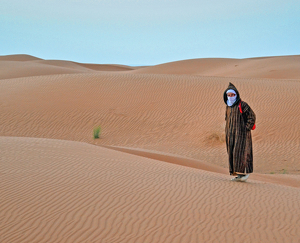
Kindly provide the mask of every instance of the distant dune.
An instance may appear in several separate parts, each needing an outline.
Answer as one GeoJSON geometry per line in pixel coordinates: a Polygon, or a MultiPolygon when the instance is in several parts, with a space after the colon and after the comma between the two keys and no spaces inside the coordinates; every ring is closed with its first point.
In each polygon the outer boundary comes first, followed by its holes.
{"type": "Polygon", "coordinates": [[[300,79],[300,56],[282,56],[278,57],[253,58],[241,59],[217,58],[209,58],[186,60],[162,64],[141,69],[134,71],[137,73],[146,73],[169,74],[179,74],[194,75],[207,76],[230,77],[255,78],[289,79],[300,79]]]}
{"type": "Polygon", "coordinates": [[[84,64],[78,63],[78,65],[94,70],[99,71],[126,71],[133,70],[136,68],[128,66],[124,65],[120,65],[108,64],[107,65],[103,64],[84,64]]]}
{"type": "Polygon", "coordinates": [[[22,54],[19,54],[15,55],[10,55],[0,56],[0,61],[28,61],[43,60],[43,59],[35,57],[30,55],[22,54]]]}
{"type": "Polygon", "coordinates": [[[40,63],[40,61],[36,62],[37,61],[0,61],[0,79],[10,79],[23,77],[42,76],[47,75],[62,74],[66,74],[77,73],[88,72],[85,70],[81,70],[84,68],[78,69],[79,68],[66,67],[66,65],[59,66],[40,63]]]}
{"type": "Polygon", "coordinates": [[[130,66],[110,64],[90,64],[78,63],[69,61],[55,60],[45,60],[28,55],[10,55],[8,56],[0,56],[0,79],[9,79],[23,77],[38,76],[58,74],[63,74],[82,73],[100,71],[123,71],[134,70],[135,68],[130,66]]]}
{"type": "Polygon", "coordinates": [[[300,79],[300,55],[293,56],[266,57],[241,59],[219,58],[205,58],[185,60],[173,62],[152,66],[131,67],[131,66],[112,64],[91,64],[57,60],[45,60],[28,55],[11,55],[7,56],[0,56],[0,79],[18,78],[19,77],[59,74],[67,74],[84,72],[103,71],[120,71],[145,74],[167,74],[190,75],[206,76],[227,77],[254,78],[285,79],[300,79]]]}
{"type": "Polygon", "coordinates": [[[61,67],[66,67],[84,71],[92,71],[90,70],[97,71],[123,71],[134,70],[134,68],[129,66],[122,65],[108,64],[89,64],[73,62],[69,61],[51,60],[40,60],[42,61],[38,61],[38,63],[46,64],[61,67]]]}
{"type": "Polygon", "coordinates": [[[133,67],[110,64],[85,64],[60,60],[44,60],[27,55],[0,56],[0,156],[1,160],[0,173],[0,243],[27,242],[164,242],[288,242],[300,242],[300,124],[300,56],[272,57],[244,59],[201,59],[187,60],[146,67],[133,67]],[[242,100],[246,101],[257,114],[256,130],[252,131],[254,151],[254,172],[246,183],[232,182],[228,172],[228,162],[224,140],[225,112],[223,93],[229,82],[235,84],[241,95],[242,100]],[[93,139],[93,129],[100,124],[102,132],[99,139],[93,139]]]}

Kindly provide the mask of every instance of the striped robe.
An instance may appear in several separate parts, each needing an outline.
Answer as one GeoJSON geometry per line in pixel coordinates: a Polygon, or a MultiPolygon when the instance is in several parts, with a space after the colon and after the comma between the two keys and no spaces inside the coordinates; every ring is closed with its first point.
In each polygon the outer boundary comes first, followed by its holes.
{"type": "Polygon", "coordinates": [[[226,94],[226,102],[227,100],[226,90],[230,89],[234,89],[237,93],[237,100],[231,107],[226,105],[226,112],[225,117],[226,125],[225,129],[226,141],[227,152],[229,157],[229,171],[231,175],[236,175],[236,173],[253,173],[253,154],[252,143],[251,130],[255,122],[256,117],[255,114],[247,103],[241,100],[241,106],[243,114],[240,112],[239,107],[240,99],[239,94],[234,85],[230,83],[229,88],[225,90],[224,97],[224,102],[226,94]]]}

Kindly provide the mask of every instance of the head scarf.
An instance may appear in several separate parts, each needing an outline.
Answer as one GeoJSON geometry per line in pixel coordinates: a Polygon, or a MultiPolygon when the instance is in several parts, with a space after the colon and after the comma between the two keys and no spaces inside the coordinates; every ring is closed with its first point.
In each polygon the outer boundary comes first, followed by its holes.
{"type": "Polygon", "coordinates": [[[235,102],[237,97],[236,92],[232,89],[228,89],[230,90],[227,90],[226,94],[230,93],[234,93],[236,95],[233,97],[226,97],[228,98],[227,103],[228,106],[232,106],[235,102]]]}

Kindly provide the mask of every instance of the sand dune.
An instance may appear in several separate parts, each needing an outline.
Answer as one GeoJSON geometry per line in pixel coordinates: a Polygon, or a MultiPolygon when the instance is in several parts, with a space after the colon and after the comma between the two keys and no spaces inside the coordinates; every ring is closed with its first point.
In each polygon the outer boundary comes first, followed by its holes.
{"type": "Polygon", "coordinates": [[[78,71],[87,72],[91,72],[92,70],[88,68],[86,68],[75,62],[60,60],[37,60],[39,61],[35,61],[35,63],[43,64],[45,65],[49,65],[57,67],[70,68],[78,71]]]}
{"type": "Polygon", "coordinates": [[[0,61],[0,79],[10,79],[23,77],[40,76],[46,75],[61,74],[66,74],[77,73],[86,72],[83,68],[80,70],[69,67],[50,65],[29,61],[0,61]]]}
{"type": "Polygon", "coordinates": [[[124,65],[108,64],[89,64],[73,62],[69,61],[57,60],[45,60],[28,55],[9,55],[7,56],[0,56],[0,79],[10,79],[24,77],[38,76],[58,74],[65,74],[80,73],[100,71],[124,71],[133,70],[136,68],[124,65]]]}
{"type": "Polygon", "coordinates": [[[227,169],[227,159],[225,145],[222,139],[224,132],[224,113],[225,107],[222,97],[223,92],[227,86],[229,81],[234,83],[241,92],[241,98],[249,103],[257,115],[257,130],[253,131],[255,171],[262,173],[288,173],[299,174],[300,152],[299,148],[300,140],[300,131],[299,127],[300,113],[299,99],[300,81],[294,80],[247,79],[187,76],[150,74],[114,73],[85,73],[58,75],[2,80],[0,84],[1,117],[0,134],[4,136],[18,136],[52,138],[81,141],[103,145],[119,146],[141,148],[171,153],[205,161],[227,169]],[[92,137],[93,128],[98,125],[102,126],[102,136],[100,140],[94,141],[92,137]]]}
{"type": "Polygon", "coordinates": [[[73,62],[69,61],[53,60],[42,60],[38,61],[35,61],[40,63],[47,64],[62,67],[66,67],[75,69],[79,70],[88,71],[123,71],[134,70],[134,68],[129,66],[122,65],[108,64],[89,64],[73,62]]]}
{"type": "MultiPolygon", "coordinates": [[[[228,175],[228,170],[224,168],[206,162],[193,159],[176,155],[154,151],[142,149],[131,148],[114,146],[103,146],[103,147],[131,154],[137,155],[143,157],[149,158],[165,162],[184,166],[217,173],[228,175]]],[[[251,175],[251,179],[257,180],[265,182],[272,183],[300,188],[300,176],[294,176],[279,174],[274,175],[260,174],[254,173],[251,175]]]]}
{"type": "Polygon", "coordinates": [[[0,137],[2,152],[0,217],[1,215],[0,228],[1,242],[110,242],[296,242],[300,241],[299,218],[300,199],[299,189],[251,180],[247,183],[237,183],[229,181],[226,175],[219,174],[140,157],[78,142],[45,139],[0,137]]]}
{"type": "Polygon", "coordinates": [[[83,64],[69,61],[45,60],[26,55],[0,56],[0,156],[1,160],[0,175],[0,242],[204,242],[299,242],[300,139],[300,97],[299,56],[244,59],[206,59],[188,60],[148,67],[132,67],[118,65],[83,64]],[[222,95],[229,82],[234,83],[241,93],[241,98],[249,103],[257,115],[257,129],[252,132],[254,147],[254,172],[247,183],[230,182],[224,138],[224,125],[225,106],[222,95]],[[100,139],[93,140],[93,129],[100,124],[102,129],[100,139]]]}
{"type": "Polygon", "coordinates": [[[289,79],[300,79],[300,56],[281,56],[279,57],[251,58],[241,59],[217,58],[208,58],[187,60],[168,63],[163,64],[136,70],[135,73],[146,73],[169,74],[184,74],[206,76],[232,77],[255,78],[289,79]]]}
{"type": "Polygon", "coordinates": [[[23,54],[17,54],[15,55],[10,55],[0,56],[0,61],[30,61],[43,60],[43,59],[29,55],[23,54]]]}
{"type": "Polygon", "coordinates": [[[136,68],[128,66],[124,65],[108,64],[88,64],[78,63],[78,65],[91,69],[97,71],[126,71],[133,70],[136,68]]]}
{"type": "Polygon", "coordinates": [[[185,60],[173,62],[152,66],[131,67],[131,66],[112,64],[93,64],[56,60],[45,60],[28,55],[10,55],[6,56],[0,56],[0,79],[5,79],[32,76],[59,74],[67,74],[83,72],[102,71],[110,72],[113,71],[121,71],[142,74],[170,74],[227,77],[254,78],[283,79],[300,79],[300,56],[289,56],[267,57],[239,59],[223,58],[205,58],[185,60]]]}

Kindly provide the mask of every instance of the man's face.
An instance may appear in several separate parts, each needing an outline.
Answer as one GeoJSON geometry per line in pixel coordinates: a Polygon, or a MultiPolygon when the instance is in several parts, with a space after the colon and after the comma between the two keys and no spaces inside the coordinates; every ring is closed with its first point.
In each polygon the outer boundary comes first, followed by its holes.
{"type": "Polygon", "coordinates": [[[226,96],[231,97],[235,97],[235,94],[230,92],[226,94],[228,95],[226,96]]]}

